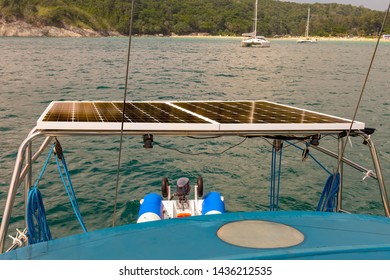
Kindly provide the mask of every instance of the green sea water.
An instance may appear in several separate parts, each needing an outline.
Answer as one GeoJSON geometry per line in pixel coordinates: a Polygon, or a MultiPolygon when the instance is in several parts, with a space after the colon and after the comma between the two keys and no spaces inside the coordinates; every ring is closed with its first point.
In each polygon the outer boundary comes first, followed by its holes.
{"type": "MultiPolygon", "coordinates": [[[[375,48],[375,42],[320,41],[314,45],[298,44],[293,41],[273,40],[270,49],[242,48],[238,39],[225,38],[133,38],[127,100],[231,100],[264,99],[351,119],[375,48]]],[[[127,50],[127,38],[0,38],[0,215],[2,215],[18,148],[51,100],[123,100],[127,50]]],[[[266,140],[258,138],[249,139],[224,153],[220,152],[241,142],[242,138],[195,139],[189,138],[155,137],[156,144],[152,150],[142,149],[142,138],[125,136],[123,140],[122,162],[120,171],[117,225],[135,222],[140,198],[150,192],[160,192],[161,177],[167,176],[172,184],[180,177],[187,176],[194,184],[198,175],[203,176],[205,192],[215,190],[224,194],[227,211],[268,211],[270,177],[271,147],[266,140]],[[198,154],[202,152],[216,155],[198,154]]],[[[82,215],[88,230],[111,226],[113,214],[120,137],[60,137],[82,215]]],[[[380,43],[356,120],[365,122],[367,126],[376,128],[374,138],[386,181],[390,185],[390,126],[390,43],[380,43]]],[[[313,160],[301,161],[301,150],[285,145],[281,177],[282,182],[279,206],[281,210],[315,210],[321,192],[328,175],[313,160]]],[[[40,183],[50,227],[54,237],[64,236],[66,232],[77,233],[82,232],[67,197],[53,159],[40,183]]],[[[372,179],[361,180],[365,175],[346,167],[345,187],[343,207],[348,211],[382,215],[383,211],[376,182],[372,179]]],[[[372,163],[367,157],[368,148],[356,137],[347,147],[346,156],[372,170],[372,163]]],[[[23,227],[23,191],[19,190],[11,223],[11,231],[23,227]]],[[[336,161],[314,152],[316,157],[331,171],[336,167],[336,161]]],[[[323,138],[320,144],[336,152],[332,139],[323,138]]],[[[38,161],[34,171],[35,181],[45,159],[46,153],[38,161]]]]}

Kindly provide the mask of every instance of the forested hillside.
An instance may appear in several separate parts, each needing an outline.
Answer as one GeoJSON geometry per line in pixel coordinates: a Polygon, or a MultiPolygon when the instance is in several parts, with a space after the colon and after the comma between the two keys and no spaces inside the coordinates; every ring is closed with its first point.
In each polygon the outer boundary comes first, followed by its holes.
{"type": "MultiPolygon", "coordinates": [[[[208,33],[212,35],[238,35],[251,31],[253,18],[254,0],[135,0],[133,34],[161,34],[168,35],[174,33],[180,35],[195,33],[208,33]]],[[[36,26],[43,26],[47,25],[59,27],[72,26],[96,30],[103,34],[108,31],[117,31],[123,34],[128,34],[129,19],[131,8],[131,0],[0,0],[0,17],[5,21],[23,20],[36,26]]],[[[362,7],[355,7],[350,5],[330,4],[311,4],[311,23],[310,34],[316,36],[368,36],[377,34],[383,20],[384,12],[373,11],[362,7]]],[[[258,27],[259,33],[267,36],[284,35],[298,36],[303,35],[306,22],[308,4],[301,4],[271,0],[259,0],[258,27]]],[[[388,22],[386,32],[390,33],[390,25],[388,22]]]]}

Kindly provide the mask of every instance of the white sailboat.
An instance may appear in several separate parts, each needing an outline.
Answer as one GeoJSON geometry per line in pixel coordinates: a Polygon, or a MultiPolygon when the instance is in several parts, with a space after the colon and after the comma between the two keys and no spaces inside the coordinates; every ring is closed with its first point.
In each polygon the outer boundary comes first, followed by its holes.
{"type": "Polygon", "coordinates": [[[316,43],[317,41],[318,40],[309,38],[309,33],[310,17],[310,8],[308,8],[308,12],[307,21],[305,32],[305,37],[306,38],[297,40],[297,43],[316,43]]]}
{"type": "Polygon", "coordinates": [[[258,7],[258,0],[255,1],[254,17],[254,21],[253,32],[251,33],[241,34],[246,37],[248,38],[243,39],[241,43],[242,48],[243,47],[270,47],[270,41],[269,41],[263,36],[258,36],[257,33],[257,23],[258,17],[257,19],[258,7]]]}

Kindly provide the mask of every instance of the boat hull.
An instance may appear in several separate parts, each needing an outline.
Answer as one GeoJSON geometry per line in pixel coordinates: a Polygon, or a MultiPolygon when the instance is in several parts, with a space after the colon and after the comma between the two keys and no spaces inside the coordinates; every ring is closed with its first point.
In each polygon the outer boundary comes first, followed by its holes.
{"type": "MultiPolygon", "coordinates": [[[[247,212],[229,213],[150,222],[138,224],[131,224],[53,240],[25,247],[0,255],[0,259],[22,259],[45,260],[56,259],[75,260],[79,259],[90,260],[113,260],[136,259],[140,260],[155,259],[288,259],[346,259],[350,260],[361,259],[390,259],[390,218],[382,217],[338,213],[277,211],[279,212],[247,212]],[[285,244],[277,242],[280,238],[280,231],[259,231],[257,240],[269,239],[274,246],[258,248],[250,243],[234,244],[228,240],[221,238],[221,232],[225,226],[233,223],[249,221],[255,223],[259,222],[282,226],[301,234],[301,238],[285,244]]],[[[250,235],[256,230],[247,230],[250,235]]],[[[291,231],[287,231],[287,238],[291,231]]]]}
{"type": "Polygon", "coordinates": [[[241,46],[244,47],[255,47],[266,48],[271,46],[271,45],[270,41],[267,41],[264,37],[256,36],[256,38],[251,38],[245,39],[241,41],[241,46]]]}
{"type": "Polygon", "coordinates": [[[297,40],[297,43],[317,43],[317,40],[315,39],[300,39],[302,40],[297,40]]]}

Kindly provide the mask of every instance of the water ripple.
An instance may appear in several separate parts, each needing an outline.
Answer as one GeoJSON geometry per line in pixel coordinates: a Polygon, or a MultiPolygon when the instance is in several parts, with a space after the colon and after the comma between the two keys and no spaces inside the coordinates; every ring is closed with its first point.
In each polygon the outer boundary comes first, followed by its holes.
{"type": "MultiPolygon", "coordinates": [[[[128,89],[130,100],[177,100],[200,99],[208,100],[263,99],[302,107],[351,118],[368,66],[373,45],[344,42],[320,42],[314,46],[302,46],[290,41],[273,41],[270,49],[241,48],[238,39],[134,38],[133,52],[128,89]]],[[[127,42],[126,38],[0,38],[2,53],[0,64],[2,82],[0,98],[1,141],[0,150],[0,205],[3,206],[18,148],[42,112],[52,100],[122,100],[125,80],[127,42]]],[[[141,137],[125,137],[119,189],[118,224],[135,222],[141,196],[151,191],[159,192],[162,176],[168,176],[172,185],[179,176],[188,176],[193,183],[200,174],[205,179],[205,191],[218,190],[224,194],[228,211],[267,210],[269,199],[269,144],[258,139],[250,139],[241,146],[220,156],[188,156],[156,146],[151,152],[143,150],[141,137]]],[[[61,141],[76,190],[82,214],[89,230],[111,225],[120,139],[107,137],[79,139],[62,137],[61,141]]],[[[366,122],[367,126],[379,128],[375,134],[385,180],[390,180],[390,140],[388,90],[390,86],[389,68],[390,44],[383,44],[380,49],[367,86],[367,92],[357,118],[366,122]]],[[[313,161],[302,162],[299,151],[287,149],[283,164],[281,197],[280,206],[282,210],[295,209],[314,210],[312,202],[319,198],[326,176],[322,171],[314,171],[313,161]],[[305,174],[302,182],[293,181],[299,174],[305,174]]],[[[55,166],[51,165],[44,178],[56,178],[41,184],[51,226],[55,235],[59,236],[69,229],[80,233],[80,227],[75,219],[55,166]]],[[[353,187],[345,190],[345,209],[376,214],[383,213],[372,187],[366,187],[359,173],[345,178],[345,184],[353,187]],[[358,198],[365,197],[367,201],[358,198]]],[[[158,137],[169,146],[193,152],[213,151],[236,143],[241,139],[206,141],[158,137]]],[[[17,199],[13,225],[19,225],[23,218],[22,194],[17,199]]],[[[370,167],[359,147],[357,154],[347,153],[370,167]]],[[[331,169],[335,162],[322,159],[331,169]]],[[[352,139],[354,147],[362,144],[357,139],[352,139]]],[[[44,159],[40,158],[37,166],[42,165],[44,159]]],[[[326,139],[321,143],[327,145],[326,139]]],[[[34,171],[39,172],[39,166],[34,171]]]]}

